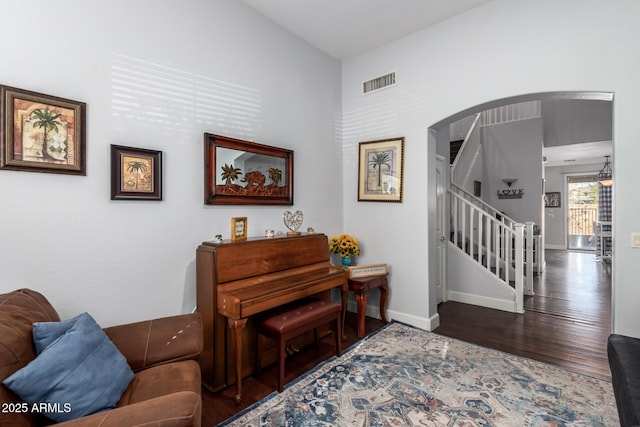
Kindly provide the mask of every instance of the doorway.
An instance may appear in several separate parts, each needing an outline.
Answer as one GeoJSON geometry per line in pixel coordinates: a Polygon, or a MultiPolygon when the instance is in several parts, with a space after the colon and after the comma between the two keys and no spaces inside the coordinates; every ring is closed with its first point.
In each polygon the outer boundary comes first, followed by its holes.
{"type": "Polygon", "coordinates": [[[567,200],[567,248],[570,250],[575,250],[596,251],[596,241],[594,227],[595,222],[599,220],[598,213],[599,200],[597,174],[587,174],[583,175],[570,175],[566,176],[567,200]]]}
{"type": "MultiPolygon", "coordinates": [[[[613,94],[605,92],[548,92],[544,93],[535,93],[499,99],[476,105],[446,118],[432,125],[429,129],[429,145],[437,147],[435,154],[442,154],[445,158],[449,157],[450,141],[459,135],[451,136],[451,124],[463,120],[476,113],[502,106],[535,100],[539,100],[543,103],[549,103],[546,111],[553,115],[543,115],[543,124],[547,123],[549,127],[545,128],[551,136],[556,135],[557,140],[558,130],[569,131],[575,128],[569,123],[563,127],[559,126],[568,117],[575,117],[571,115],[555,116],[559,112],[570,111],[577,106],[573,101],[603,101],[608,108],[612,111],[613,94]]],[[[562,195],[561,208],[556,221],[541,221],[542,233],[551,232],[557,240],[544,246],[548,249],[566,249],[568,205],[566,195],[566,183],[567,169],[571,170],[576,164],[569,168],[563,163],[577,160],[565,160],[559,164],[554,177],[549,177],[557,180],[547,187],[549,191],[554,190],[562,195]]],[[[430,273],[433,278],[430,284],[430,301],[436,302],[438,292],[438,282],[436,276],[440,267],[434,256],[433,260],[430,264],[430,273]]],[[[561,138],[564,143],[554,145],[566,150],[575,148],[572,138],[561,138]]],[[[429,199],[435,209],[437,202],[436,184],[429,188],[429,199]]],[[[443,287],[449,291],[456,286],[467,286],[468,283],[451,283],[451,278],[447,276],[443,287]]],[[[592,229],[586,222],[580,235],[589,236],[582,239],[589,243],[589,237],[593,236],[592,229]]],[[[573,175],[597,175],[590,167],[586,172],[573,170],[573,175]]],[[[593,147],[589,146],[585,149],[573,151],[584,156],[592,153],[588,150],[593,147]]],[[[596,164],[579,158],[579,164],[596,164]]],[[[450,213],[448,207],[445,203],[445,219],[450,213]]],[[[560,142],[549,138],[543,138],[547,142],[560,142]]],[[[445,270],[461,267],[448,265],[445,270]]],[[[596,108],[593,114],[602,113],[601,109],[596,108]]],[[[433,242],[437,238],[435,225],[433,242]]],[[[613,117],[611,111],[603,113],[613,117]]],[[[445,263],[450,264],[452,258],[448,258],[445,263]]],[[[435,223],[435,212],[431,211],[433,218],[435,223]]],[[[431,179],[437,180],[434,172],[431,179]]],[[[592,253],[584,251],[586,256],[592,253]]],[[[612,120],[604,120],[605,124],[612,120]]],[[[550,165],[544,165],[545,170],[550,165]]]]}

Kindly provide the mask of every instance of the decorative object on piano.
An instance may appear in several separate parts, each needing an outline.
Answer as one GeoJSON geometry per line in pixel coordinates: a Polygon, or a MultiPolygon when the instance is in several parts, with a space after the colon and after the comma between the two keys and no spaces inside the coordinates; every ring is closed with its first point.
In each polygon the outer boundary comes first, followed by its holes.
{"type": "Polygon", "coordinates": [[[111,200],[146,200],[157,201],[162,200],[162,151],[111,145],[111,200]]]}
{"type": "Polygon", "coordinates": [[[403,173],[404,137],[359,143],[358,185],[358,201],[401,202],[403,197],[403,173]]]}
{"type": "Polygon", "coordinates": [[[275,231],[272,229],[268,229],[266,230],[265,231],[265,238],[274,238],[275,234],[275,231]]]}
{"type": "Polygon", "coordinates": [[[223,242],[222,235],[220,234],[216,234],[213,239],[213,243],[221,243],[223,242]]]}
{"type": "Polygon", "coordinates": [[[302,211],[298,210],[294,213],[287,210],[283,215],[283,221],[286,227],[290,230],[286,235],[298,235],[302,234],[298,230],[302,224],[304,218],[302,211]]]}
{"type": "Polygon", "coordinates": [[[359,243],[357,239],[347,234],[344,233],[339,236],[335,236],[331,237],[329,245],[330,252],[339,254],[342,259],[342,265],[346,267],[351,265],[353,256],[361,254],[360,253],[359,243]]]}
{"type": "Polygon", "coordinates": [[[314,234],[315,232],[314,228],[312,227],[308,227],[307,229],[307,233],[310,234],[314,234]]]}
{"type": "Polygon", "coordinates": [[[231,240],[234,241],[246,240],[247,236],[247,217],[235,217],[231,219],[231,240]]]}
{"type": "Polygon", "coordinates": [[[205,188],[204,203],[211,205],[223,204],[230,205],[293,205],[293,151],[286,149],[205,133],[204,137],[205,151],[205,188]]]}
{"type": "Polygon", "coordinates": [[[0,84],[0,102],[2,114],[0,121],[0,169],[35,172],[63,174],[86,175],[86,107],[85,103],[6,86],[0,84]]]}
{"type": "Polygon", "coordinates": [[[369,264],[371,265],[353,266],[347,267],[348,277],[351,279],[357,279],[376,276],[382,276],[388,274],[387,268],[387,264],[369,264]]]}

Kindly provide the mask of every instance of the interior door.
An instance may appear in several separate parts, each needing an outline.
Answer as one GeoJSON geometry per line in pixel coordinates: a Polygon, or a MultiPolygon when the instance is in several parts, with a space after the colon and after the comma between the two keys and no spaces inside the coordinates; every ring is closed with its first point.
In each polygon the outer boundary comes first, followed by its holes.
{"type": "Polygon", "coordinates": [[[436,229],[438,268],[437,299],[438,304],[445,301],[446,289],[446,239],[445,235],[446,231],[445,222],[445,171],[446,171],[444,158],[437,155],[436,162],[436,229]]]}

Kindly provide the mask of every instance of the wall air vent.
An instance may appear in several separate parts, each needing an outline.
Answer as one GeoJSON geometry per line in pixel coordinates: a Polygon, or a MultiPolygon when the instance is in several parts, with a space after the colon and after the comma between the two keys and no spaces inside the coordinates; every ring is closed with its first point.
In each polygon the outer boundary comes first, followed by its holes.
{"type": "Polygon", "coordinates": [[[380,90],[384,88],[396,85],[396,72],[392,72],[382,76],[363,82],[363,94],[366,94],[380,90]]]}

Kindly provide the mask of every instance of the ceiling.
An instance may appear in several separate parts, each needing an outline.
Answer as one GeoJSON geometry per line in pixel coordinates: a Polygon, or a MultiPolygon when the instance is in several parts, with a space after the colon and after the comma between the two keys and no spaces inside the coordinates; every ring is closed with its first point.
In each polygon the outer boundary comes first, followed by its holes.
{"type": "MultiPolygon", "coordinates": [[[[489,2],[493,0],[241,0],[243,3],[327,54],[339,60],[344,60],[365,53],[382,45],[443,21],[489,2]]],[[[604,160],[603,156],[612,154],[612,141],[605,141],[543,148],[548,161],[547,166],[573,165],[589,163],[604,160]]]]}
{"type": "Polygon", "coordinates": [[[547,158],[547,162],[544,167],[561,166],[567,166],[587,164],[604,164],[605,160],[605,156],[612,156],[613,148],[613,141],[600,141],[596,142],[581,143],[543,148],[543,155],[547,158]]]}
{"type": "Polygon", "coordinates": [[[240,0],[245,4],[336,59],[342,60],[359,55],[387,43],[475,8],[492,0],[240,0]]]}

